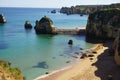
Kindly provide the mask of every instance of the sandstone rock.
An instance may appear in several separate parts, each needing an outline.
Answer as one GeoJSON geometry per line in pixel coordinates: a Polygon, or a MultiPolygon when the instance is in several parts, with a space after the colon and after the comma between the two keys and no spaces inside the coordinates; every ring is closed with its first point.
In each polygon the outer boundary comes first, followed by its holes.
{"type": "Polygon", "coordinates": [[[2,15],[4,14],[0,14],[0,23],[6,23],[6,20],[4,16],[2,15]]]}
{"type": "Polygon", "coordinates": [[[25,29],[32,29],[32,26],[30,22],[28,21],[26,21],[24,25],[25,29]]]}
{"type": "Polygon", "coordinates": [[[120,10],[116,9],[112,9],[110,10],[104,10],[95,12],[89,15],[89,16],[86,29],[86,36],[88,37],[97,38],[95,37],[104,39],[109,38],[116,38],[118,35],[118,29],[120,29],[120,10]]]}
{"type": "Polygon", "coordinates": [[[45,16],[40,20],[38,21],[37,19],[36,24],[34,28],[37,34],[54,34],[55,28],[53,24],[53,21],[49,18],[45,16]]]}
{"type": "Polygon", "coordinates": [[[24,78],[21,72],[18,68],[13,68],[11,67],[11,63],[10,63],[6,61],[0,60],[0,80],[25,80],[25,76],[24,78]]]}

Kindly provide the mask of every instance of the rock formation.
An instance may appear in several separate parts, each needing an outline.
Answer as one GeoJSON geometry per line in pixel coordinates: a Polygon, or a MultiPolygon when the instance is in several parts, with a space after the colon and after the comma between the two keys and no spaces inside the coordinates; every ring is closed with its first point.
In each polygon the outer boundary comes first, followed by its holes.
{"type": "Polygon", "coordinates": [[[25,79],[21,73],[21,71],[17,68],[11,68],[11,63],[1,60],[0,61],[0,80],[25,80],[25,79]]]}
{"type": "Polygon", "coordinates": [[[114,56],[116,64],[120,66],[120,32],[119,30],[119,35],[118,36],[115,40],[113,44],[113,48],[114,50],[115,56],[114,56]]]}
{"type": "Polygon", "coordinates": [[[6,20],[4,16],[2,15],[4,14],[0,14],[0,23],[6,23],[6,20]]]}
{"type": "Polygon", "coordinates": [[[105,39],[112,38],[116,38],[118,35],[118,29],[120,29],[120,10],[118,9],[109,9],[105,10],[97,11],[89,15],[89,16],[86,29],[86,36],[89,37],[96,38],[94,37],[105,39]]]}
{"type": "Polygon", "coordinates": [[[107,8],[120,8],[120,3],[115,3],[117,4],[105,5],[80,5],[69,7],[63,7],[60,9],[60,13],[64,13],[68,15],[73,14],[89,14],[93,12],[107,8]]]}
{"type": "Polygon", "coordinates": [[[32,29],[32,26],[30,22],[28,21],[26,21],[24,25],[25,29],[32,29]]]}
{"type": "Polygon", "coordinates": [[[56,12],[56,10],[53,10],[50,12],[55,14],[56,12]]]}
{"type": "Polygon", "coordinates": [[[53,24],[53,21],[49,18],[45,16],[40,20],[38,21],[37,19],[36,24],[34,28],[37,34],[54,34],[55,28],[53,24]]]}

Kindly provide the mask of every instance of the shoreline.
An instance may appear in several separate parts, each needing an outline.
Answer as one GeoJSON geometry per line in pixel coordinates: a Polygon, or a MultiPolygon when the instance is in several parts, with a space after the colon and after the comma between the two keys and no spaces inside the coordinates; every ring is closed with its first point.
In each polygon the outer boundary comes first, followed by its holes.
{"type": "MultiPolygon", "coordinates": [[[[53,80],[51,79],[58,80],[65,80],[63,79],[69,80],[66,78],[71,78],[71,76],[67,77],[69,75],[74,73],[74,75],[76,75],[80,73],[81,72],[77,72],[80,70],[78,69],[82,67],[81,66],[85,65],[86,61],[87,61],[88,63],[89,59],[88,57],[84,59],[80,59],[78,60],[74,63],[69,65],[69,66],[62,68],[58,70],[56,70],[48,74],[43,75],[38,77],[35,79],[33,80],[53,80]]],[[[108,48],[104,47],[100,44],[96,44],[96,45],[89,49],[87,49],[83,52],[85,53],[88,52],[89,54],[90,51],[94,51],[95,52],[96,50],[97,54],[95,54],[95,57],[93,58],[95,58],[103,52],[100,51],[103,51],[108,48]]],[[[82,70],[81,71],[85,69],[88,69],[86,68],[82,68],[82,70]]],[[[87,63],[86,65],[88,65],[87,63]]]]}

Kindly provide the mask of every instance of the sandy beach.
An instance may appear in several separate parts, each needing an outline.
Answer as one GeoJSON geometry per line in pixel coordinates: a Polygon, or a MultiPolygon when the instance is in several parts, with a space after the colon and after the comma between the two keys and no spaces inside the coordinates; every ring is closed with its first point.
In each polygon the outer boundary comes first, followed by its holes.
{"type": "Polygon", "coordinates": [[[59,70],[55,72],[49,74],[45,76],[45,75],[37,78],[34,80],[88,80],[88,78],[91,78],[93,80],[100,80],[98,76],[97,78],[94,73],[95,70],[97,70],[97,67],[91,65],[97,61],[97,57],[104,52],[105,49],[106,51],[107,47],[100,46],[102,47],[98,49],[97,50],[99,44],[97,45],[93,48],[92,49],[97,51],[97,54],[94,55],[93,60],[89,60],[91,59],[87,57],[87,58],[81,60],[83,61],[80,61],[76,64],[75,65],[65,69],[59,70]]]}
{"type": "Polygon", "coordinates": [[[113,56],[108,56],[108,47],[104,47],[102,44],[98,44],[93,48],[91,49],[95,52],[96,51],[97,53],[93,55],[95,56],[91,57],[87,57],[81,60],[76,64],[71,67],[65,69],[59,70],[55,72],[49,74],[45,76],[36,78],[35,80],[120,80],[119,73],[120,75],[120,69],[114,62],[113,56]]]}

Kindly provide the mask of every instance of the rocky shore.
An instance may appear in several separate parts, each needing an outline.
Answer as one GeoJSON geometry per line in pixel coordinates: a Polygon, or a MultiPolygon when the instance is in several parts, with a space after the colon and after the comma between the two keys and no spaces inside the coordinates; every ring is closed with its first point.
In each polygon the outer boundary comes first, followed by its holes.
{"type": "Polygon", "coordinates": [[[17,68],[13,68],[11,67],[11,63],[10,63],[6,61],[0,60],[0,80],[25,80],[25,78],[22,74],[20,70],[17,68]]]}
{"type": "Polygon", "coordinates": [[[89,15],[88,21],[86,29],[86,37],[89,37],[88,40],[89,38],[88,42],[91,38],[92,39],[94,43],[100,43],[93,48],[88,50],[87,50],[84,52],[83,52],[81,57],[82,61],[78,61],[78,63],[68,69],[62,70],[59,71],[48,75],[44,77],[41,77],[34,80],[89,80],[120,80],[120,75],[119,77],[120,71],[120,10],[118,9],[105,9],[107,10],[98,11],[93,13],[89,15]]]}

